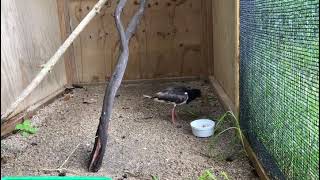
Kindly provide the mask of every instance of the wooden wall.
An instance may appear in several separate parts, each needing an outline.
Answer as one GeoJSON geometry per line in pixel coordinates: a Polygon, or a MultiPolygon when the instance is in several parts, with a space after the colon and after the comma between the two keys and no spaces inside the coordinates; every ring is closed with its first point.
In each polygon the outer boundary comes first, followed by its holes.
{"type": "Polygon", "coordinates": [[[213,70],[211,74],[214,78],[220,85],[231,100],[233,102],[236,109],[238,108],[239,100],[239,35],[239,4],[238,0],[212,0],[213,24],[213,54],[214,56],[212,60],[213,64],[213,70]]]}
{"type": "MultiPolygon", "coordinates": [[[[206,45],[210,41],[207,29],[208,28],[204,14],[209,8],[204,4],[209,0],[149,0],[145,13],[135,35],[132,39],[130,45],[130,53],[129,62],[124,79],[146,79],[168,77],[207,75],[208,67],[209,50],[206,45]]],[[[75,67],[74,72],[74,78],[76,83],[103,82],[110,77],[117,59],[119,45],[118,38],[118,34],[115,28],[113,13],[116,5],[116,1],[109,1],[108,6],[104,9],[102,14],[98,15],[81,34],[74,44],[75,67]]],[[[71,29],[74,29],[83,18],[90,10],[96,1],[90,0],[70,0],[68,5],[70,18],[71,29]]],[[[126,25],[130,18],[138,7],[138,0],[129,0],[125,8],[122,18],[126,25]]]]}
{"type": "MultiPolygon", "coordinates": [[[[13,101],[15,101],[22,91],[30,82],[40,70],[40,65],[45,63],[53,54],[59,46],[61,42],[57,6],[56,0],[30,0],[26,1],[16,0],[1,0],[1,112],[4,112],[13,101]]],[[[65,70],[63,61],[59,62],[51,73],[41,84],[19,107],[18,112],[59,90],[66,82],[65,70]]]]}

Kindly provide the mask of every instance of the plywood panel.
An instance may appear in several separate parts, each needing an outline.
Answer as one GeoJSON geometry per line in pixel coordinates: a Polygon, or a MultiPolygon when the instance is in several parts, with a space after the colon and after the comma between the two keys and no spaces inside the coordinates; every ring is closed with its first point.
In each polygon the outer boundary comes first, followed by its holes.
{"type": "Polygon", "coordinates": [[[213,14],[213,37],[214,65],[213,73],[215,78],[233,102],[233,103],[237,103],[237,97],[238,85],[236,81],[238,81],[237,74],[238,62],[237,43],[239,38],[236,32],[238,31],[238,15],[236,10],[237,6],[237,0],[216,0],[212,2],[213,14]]]}
{"type": "MultiPolygon", "coordinates": [[[[19,96],[22,91],[31,81],[40,70],[40,65],[45,63],[54,53],[59,46],[61,41],[57,11],[57,5],[55,0],[30,0],[26,1],[12,0],[2,0],[1,3],[1,113],[19,96]]],[[[19,111],[20,111],[60,89],[66,82],[65,70],[63,61],[62,61],[56,65],[54,69],[47,78],[45,78],[38,88],[19,106],[19,111]]]]}
{"type": "MultiPolygon", "coordinates": [[[[61,35],[61,39],[63,42],[68,38],[71,33],[70,25],[70,21],[68,5],[68,0],[57,0],[58,15],[59,19],[60,29],[61,35]]],[[[68,48],[64,55],[64,60],[66,72],[67,80],[68,84],[72,84],[75,81],[76,77],[75,78],[76,75],[75,70],[76,72],[75,66],[74,55],[72,45],[71,48],[68,48]]]]}
{"type": "Polygon", "coordinates": [[[208,49],[207,53],[208,53],[207,61],[208,75],[213,75],[213,71],[214,67],[213,68],[214,63],[213,48],[213,19],[212,10],[213,12],[212,5],[212,0],[207,0],[205,1],[206,15],[206,33],[204,33],[208,36],[206,38],[207,42],[206,46],[208,49]]]}
{"type": "MultiPolygon", "coordinates": [[[[145,13],[135,35],[132,39],[130,45],[130,55],[127,70],[125,75],[125,79],[143,79],[167,77],[190,76],[202,74],[206,74],[208,68],[206,67],[207,59],[203,51],[203,43],[205,43],[203,36],[203,18],[202,14],[203,8],[203,0],[169,0],[165,1],[159,0],[149,0],[145,13]]],[[[116,1],[109,1],[109,4],[103,9],[103,13],[97,16],[81,34],[74,44],[74,49],[76,65],[77,83],[104,81],[110,77],[117,58],[119,45],[118,38],[118,34],[115,28],[113,13],[116,5],[116,1]]],[[[80,21],[89,11],[96,1],[89,0],[72,0],[69,4],[69,9],[71,28],[74,29],[80,21]]],[[[130,18],[138,7],[138,0],[130,0],[126,6],[122,18],[126,25],[130,18]]]]}

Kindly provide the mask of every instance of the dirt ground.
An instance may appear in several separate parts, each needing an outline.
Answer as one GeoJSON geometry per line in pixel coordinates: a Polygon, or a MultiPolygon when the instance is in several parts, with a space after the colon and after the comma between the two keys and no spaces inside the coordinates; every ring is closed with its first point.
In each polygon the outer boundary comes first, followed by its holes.
{"type": "MultiPolygon", "coordinates": [[[[248,161],[246,157],[240,157],[231,162],[217,160],[204,155],[208,150],[209,138],[196,138],[191,131],[190,122],[196,118],[187,112],[195,113],[200,117],[212,117],[217,118],[223,114],[223,110],[211,88],[206,82],[201,81],[195,82],[179,82],[127,84],[122,85],[118,92],[109,129],[109,137],[106,155],[101,170],[96,173],[88,173],[87,168],[88,159],[93,146],[94,138],[102,105],[104,86],[89,86],[82,89],[75,89],[71,92],[59,98],[49,105],[39,110],[32,119],[32,123],[39,129],[37,133],[28,137],[23,137],[18,133],[1,140],[1,176],[44,175],[59,175],[54,169],[58,168],[66,161],[63,167],[66,171],[66,176],[107,176],[116,179],[152,179],[151,176],[156,176],[160,179],[172,179],[176,180],[185,179],[197,179],[201,173],[208,169],[217,174],[223,171],[227,173],[230,179],[258,179],[248,161]],[[191,103],[177,108],[179,118],[177,122],[181,124],[183,128],[176,128],[172,125],[170,115],[171,105],[164,104],[142,98],[143,94],[151,94],[171,85],[179,85],[183,84],[201,89],[206,99],[202,98],[191,103]],[[75,150],[67,161],[65,159],[75,150]]],[[[219,146],[223,149],[227,147],[219,146]]]]}

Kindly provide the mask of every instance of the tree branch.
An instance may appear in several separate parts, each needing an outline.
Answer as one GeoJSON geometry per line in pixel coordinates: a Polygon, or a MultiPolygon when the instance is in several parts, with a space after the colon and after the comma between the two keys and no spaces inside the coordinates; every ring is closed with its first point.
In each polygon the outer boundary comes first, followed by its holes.
{"type": "Polygon", "coordinates": [[[59,61],[62,56],[77,37],[93,18],[97,15],[108,0],[99,0],[99,1],[93,8],[79,24],[64,42],[58,49],[56,52],[43,67],[42,69],[27,87],[23,91],[14,103],[11,104],[9,108],[4,112],[6,113],[1,114],[1,124],[7,120],[12,114],[24,99],[39,85],[46,76],[52,69],[55,64],[59,61]]]}
{"type": "Polygon", "coordinates": [[[117,6],[115,13],[116,26],[118,30],[120,36],[121,44],[121,52],[118,58],[118,62],[112,75],[111,79],[106,88],[103,105],[98,127],[96,134],[94,147],[91,153],[90,158],[88,165],[89,171],[93,172],[97,172],[101,168],[103,157],[105,153],[107,143],[108,133],[108,127],[111,115],[115,97],[117,91],[121,84],[125,71],[128,62],[129,54],[129,42],[139,23],[144,11],[146,0],[140,0],[140,5],[139,9],[135,14],[131,20],[125,33],[121,20],[121,14],[127,0],[120,0],[117,6]]]}

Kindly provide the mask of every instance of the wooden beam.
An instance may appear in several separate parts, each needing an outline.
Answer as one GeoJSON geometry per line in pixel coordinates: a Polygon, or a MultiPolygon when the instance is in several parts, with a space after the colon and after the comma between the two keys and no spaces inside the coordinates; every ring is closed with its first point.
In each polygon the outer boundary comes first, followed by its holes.
{"type": "Polygon", "coordinates": [[[14,131],[16,125],[22,122],[23,122],[23,120],[27,118],[31,118],[39,109],[51,103],[59,96],[64,92],[65,88],[62,88],[60,89],[41,100],[34,104],[24,111],[7,120],[7,121],[2,124],[1,125],[1,139],[9,135],[10,135],[10,133],[14,131]]]}
{"type": "MultiPolygon", "coordinates": [[[[58,15],[60,27],[61,39],[63,43],[68,37],[71,33],[70,20],[68,4],[70,2],[67,0],[58,0],[56,1],[57,3],[58,15]]],[[[64,55],[64,60],[67,82],[69,85],[75,82],[76,67],[75,62],[74,51],[73,47],[72,47],[68,49],[64,55]]]]}
{"type": "Polygon", "coordinates": [[[207,65],[208,63],[207,69],[208,67],[208,75],[212,75],[213,73],[213,61],[214,63],[213,56],[213,22],[212,5],[212,0],[207,0],[207,4],[206,4],[208,16],[207,20],[208,28],[207,26],[208,40],[208,51],[209,55],[207,65]]]}
{"type": "MultiPolygon", "coordinates": [[[[170,82],[185,81],[189,81],[202,80],[201,77],[197,76],[187,76],[185,77],[176,77],[160,78],[146,79],[128,80],[124,80],[123,79],[122,84],[130,84],[147,83],[153,83],[170,82]]],[[[107,83],[105,82],[97,82],[95,83],[76,83],[73,85],[88,86],[104,85],[107,83]]]]}
{"type": "MultiPolygon", "coordinates": [[[[210,81],[213,88],[218,97],[219,101],[222,105],[226,112],[227,111],[231,110],[234,113],[236,117],[239,117],[239,109],[236,109],[235,105],[233,104],[231,100],[220,85],[214,78],[213,76],[209,76],[209,81],[210,81]]],[[[253,163],[253,165],[257,172],[261,180],[269,180],[269,178],[261,163],[260,162],[252,148],[251,148],[249,143],[245,137],[244,138],[243,136],[245,149],[251,162],[253,163]]]]}
{"type": "Polygon", "coordinates": [[[234,91],[235,99],[234,98],[235,104],[235,111],[238,112],[241,110],[239,108],[240,104],[239,93],[240,89],[239,84],[240,78],[239,80],[240,58],[240,0],[236,0],[235,11],[235,17],[236,15],[235,24],[235,56],[234,71],[235,87],[234,91]]]}
{"type": "Polygon", "coordinates": [[[237,112],[235,106],[232,101],[229,97],[225,92],[225,91],[221,86],[217,80],[212,76],[209,76],[209,80],[211,84],[212,85],[215,92],[218,96],[219,99],[222,104],[223,108],[227,111],[231,110],[234,114],[237,118],[238,116],[238,110],[237,112]]]}
{"type": "MultiPolygon", "coordinates": [[[[201,22],[202,26],[201,31],[202,29],[201,38],[201,51],[202,59],[203,57],[205,63],[202,63],[201,66],[202,66],[201,69],[204,70],[208,71],[208,51],[209,50],[208,45],[208,35],[207,28],[208,24],[207,19],[207,15],[206,0],[201,0],[201,22]]],[[[205,76],[208,76],[207,72],[206,72],[205,76]]]]}
{"type": "Polygon", "coordinates": [[[252,162],[255,169],[261,180],[270,180],[270,179],[267,174],[259,160],[251,147],[248,141],[245,137],[243,137],[245,148],[251,162],[252,162]]]}

